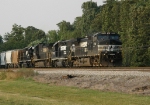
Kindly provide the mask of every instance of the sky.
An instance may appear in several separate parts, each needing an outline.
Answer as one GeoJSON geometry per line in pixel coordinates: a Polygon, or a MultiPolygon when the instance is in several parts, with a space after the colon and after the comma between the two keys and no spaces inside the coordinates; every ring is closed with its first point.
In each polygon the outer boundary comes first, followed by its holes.
{"type": "MultiPolygon", "coordinates": [[[[83,3],[84,2],[91,1],[89,0],[0,0],[0,35],[6,35],[4,34],[8,32],[10,33],[12,29],[12,25],[16,24],[19,25],[20,25],[25,28],[29,26],[33,26],[34,27],[42,30],[46,33],[51,30],[58,30],[58,26],[56,24],[64,20],[68,22],[73,23],[76,17],[77,17],[82,15],[82,11],[81,6],[83,3]]],[[[97,6],[102,5],[104,0],[92,0],[93,2],[97,2],[97,6]]]]}

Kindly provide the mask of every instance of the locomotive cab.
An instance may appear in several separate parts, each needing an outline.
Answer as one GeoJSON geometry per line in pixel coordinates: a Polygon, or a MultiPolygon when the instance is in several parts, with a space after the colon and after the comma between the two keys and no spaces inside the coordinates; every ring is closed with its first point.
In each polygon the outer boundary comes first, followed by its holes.
{"type": "Polygon", "coordinates": [[[121,65],[122,59],[122,53],[121,53],[122,44],[120,40],[120,36],[118,34],[114,33],[98,33],[94,35],[93,38],[93,46],[95,53],[96,53],[100,54],[101,64],[103,66],[108,66],[110,65],[114,66],[115,65],[119,65],[117,64],[121,65]]]}
{"type": "Polygon", "coordinates": [[[67,46],[65,41],[59,41],[55,43],[52,48],[52,59],[58,59],[56,58],[66,57],[67,53],[68,53],[67,50],[67,46]]]}
{"type": "Polygon", "coordinates": [[[75,49],[75,56],[81,57],[86,56],[87,56],[88,52],[88,47],[87,49],[88,45],[88,38],[79,38],[81,39],[77,39],[80,41],[76,44],[75,49]]]}

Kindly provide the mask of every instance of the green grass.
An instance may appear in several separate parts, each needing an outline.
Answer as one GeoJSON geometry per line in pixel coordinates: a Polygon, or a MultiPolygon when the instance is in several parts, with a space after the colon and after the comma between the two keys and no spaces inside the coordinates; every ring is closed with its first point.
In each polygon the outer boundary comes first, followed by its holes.
{"type": "Polygon", "coordinates": [[[20,79],[16,80],[1,80],[0,83],[0,105],[150,105],[150,97],[146,96],[132,95],[118,93],[108,92],[102,92],[93,90],[83,89],[82,89],[71,87],[57,86],[39,83],[37,83],[33,81],[30,79],[20,79]]]}

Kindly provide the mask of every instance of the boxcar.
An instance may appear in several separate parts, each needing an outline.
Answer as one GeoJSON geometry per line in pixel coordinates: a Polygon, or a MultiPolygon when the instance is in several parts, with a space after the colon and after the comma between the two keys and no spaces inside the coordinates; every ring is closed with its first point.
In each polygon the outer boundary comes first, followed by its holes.
{"type": "Polygon", "coordinates": [[[6,68],[12,68],[13,67],[12,58],[12,51],[14,50],[8,50],[10,51],[6,51],[6,68]]]}
{"type": "Polygon", "coordinates": [[[12,56],[11,54],[12,58],[12,63],[14,68],[19,67],[19,58],[18,60],[19,56],[19,53],[20,49],[17,49],[12,51],[12,56]]]}
{"type": "Polygon", "coordinates": [[[1,52],[0,55],[0,64],[1,68],[5,68],[6,64],[6,52],[4,51],[5,52],[1,52]]]}

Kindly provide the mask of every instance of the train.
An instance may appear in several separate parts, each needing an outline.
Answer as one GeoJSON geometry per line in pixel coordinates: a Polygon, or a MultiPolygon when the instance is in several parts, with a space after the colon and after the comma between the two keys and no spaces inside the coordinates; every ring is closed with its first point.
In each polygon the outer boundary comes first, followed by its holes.
{"type": "Polygon", "coordinates": [[[54,43],[40,43],[34,46],[26,47],[22,49],[17,49],[6,51],[1,52],[0,55],[0,67],[3,68],[19,68],[26,67],[30,68],[37,67],[74,67],[89,66],[93,67],[94,66],[99,67],[120,66],[122,65],[122,43],[120,39],[120,35],[116,33],[112,33],[108,32],[104,33],[99,32],[85,37],[80,38],[76,38],[68,40],[61,40],[54,43]]]}

